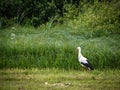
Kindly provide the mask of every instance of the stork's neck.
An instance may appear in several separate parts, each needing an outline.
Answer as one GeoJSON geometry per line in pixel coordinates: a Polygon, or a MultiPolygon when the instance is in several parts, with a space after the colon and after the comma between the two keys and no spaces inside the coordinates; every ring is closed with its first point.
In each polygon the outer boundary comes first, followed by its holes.
{"type": "Polygon", "coordinates": [[[82,56],[81,51],[82,50],[78,50],[78,57],[81,57],[82,56]]]}

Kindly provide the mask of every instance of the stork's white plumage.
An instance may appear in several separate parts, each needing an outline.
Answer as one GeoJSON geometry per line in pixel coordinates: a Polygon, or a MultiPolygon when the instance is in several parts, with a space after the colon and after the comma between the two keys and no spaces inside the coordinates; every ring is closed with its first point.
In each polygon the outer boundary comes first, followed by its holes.
{"type": "Polygon", "coordinates": [[[87,67],[89,70],[93,70],[93,69],[89,62],[88,63],[88,59],[84,57],[81,53],[81,47],[77,47],[78,55],[78,60],[83,67],[87,67]]]}

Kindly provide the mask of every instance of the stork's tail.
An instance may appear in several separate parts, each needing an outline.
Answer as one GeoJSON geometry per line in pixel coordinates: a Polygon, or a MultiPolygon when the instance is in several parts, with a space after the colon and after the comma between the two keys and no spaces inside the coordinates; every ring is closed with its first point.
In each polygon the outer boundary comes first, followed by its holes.
{"type": "Polygon", "coordinates": [[[94,69],[88,60],[88,65],[87,66],[89,70],[94,70],[94,69]]]}
{"type": "Polygon", "coordinates": [[[94,70],[94,69],[89,63],[88,69],[90,70],[94,70]]]}

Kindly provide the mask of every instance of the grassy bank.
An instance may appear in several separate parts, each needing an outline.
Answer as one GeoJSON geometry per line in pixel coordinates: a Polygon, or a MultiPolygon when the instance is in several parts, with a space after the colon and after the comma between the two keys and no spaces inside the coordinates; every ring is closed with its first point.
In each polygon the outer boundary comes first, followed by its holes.
{"type": "Polygon", "coordinates": [[[120,86],[120,71],[118,70],[106,70],[101,71],[95,70],[91,72],[86,71],[82,71],[70,70],[69,71],[56,69],[38,69],[32,68],[34,69],[8,69],[0,70],[0,89],[3,90],[49,90],[70,90],[104,90],[119,90],[120,86]]]}
{"type": "Polygon", "coordinates": [[[77,46],[81,46],[83,55],[89,59],[89,60],[92,64],[94,68],[99,69],[107,69],[109,68],[114,69],[118,69],[120,68],[119,64],[120,64],[119,56],[120,58],[120,45],[119,43],[120,39],[120,35],[118,34],[103,35],[99,37],[86,37],[86,34],[82,34],[78,32],[76,32],[71,28],[65,27],[64,25],[62,26],[57,26],[53,28],[48,27],[40,28],[36,29],[32,27],[22,27],[18,26],[10,28],[0,30],[0,68],[53,68],[76,69],[76,70],[81,68],[77,59],[77,54],[75,50],[77,46]]]}

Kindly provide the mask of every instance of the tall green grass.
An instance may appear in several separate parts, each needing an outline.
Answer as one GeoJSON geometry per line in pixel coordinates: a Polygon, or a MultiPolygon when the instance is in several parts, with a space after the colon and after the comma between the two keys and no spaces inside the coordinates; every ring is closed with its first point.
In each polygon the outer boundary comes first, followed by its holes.
{"type": "Polygon", "coordinates": [[[36,29],[32,27],[24,27],[16,26],[15,29],[8,28],[3,30],[0,30],[0,68],[46,68],[75,69],[77,70],[81,68],[81,66],[78,61],[77,58],[77,54],[75,50],[77,46],[81,46],[83,55],[88,58],[88,59],[91,63],[95,69],[103,69],[107,68],[112,69],[120,69],[120,65],[119,67],[120,61],[119,59],[120,55],[120,47],[119,43],[120,39],[120,35],[118,34],[111,35],[107,36],[103,36],[95,38],[86,38],[85,34],[81,35],[77,34],[73,34],[72,29],[67,28],[67,27],[63,26],[65,25],[47,29],[42,29],[40,28],[36,29]],[[12,37],[12,34],[16,34],[14,35],[12,37]]]}

